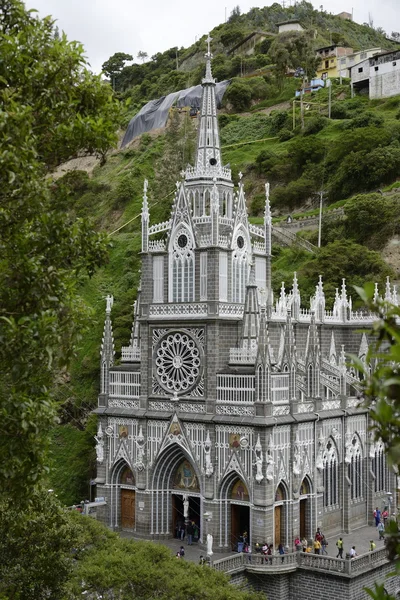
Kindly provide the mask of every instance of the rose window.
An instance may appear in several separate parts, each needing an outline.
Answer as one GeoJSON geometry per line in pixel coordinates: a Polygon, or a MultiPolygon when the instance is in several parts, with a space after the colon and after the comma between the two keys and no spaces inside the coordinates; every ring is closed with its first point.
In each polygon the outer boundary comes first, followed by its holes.
{"type": "Polygon", "coordinates": [[[194,340],[187,334],[183,332],[175,332],[168,335],[161,339],[157,347],[155,354],[156,373],[159,383],[165,390],[179,393],[183,393],[189,390],[197,384],[201,374],[201,358],[200,351],[194,340]]]}

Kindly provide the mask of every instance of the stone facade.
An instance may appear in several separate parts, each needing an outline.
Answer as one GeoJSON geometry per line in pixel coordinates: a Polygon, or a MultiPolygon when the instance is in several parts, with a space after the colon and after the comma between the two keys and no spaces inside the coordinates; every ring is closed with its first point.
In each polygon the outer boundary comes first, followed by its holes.
{"type": "MultiPolygon", "coordinates": [[[[142,218],[142,278],[129,345],[122,348],[120,365],[115,364],[111,317],[112,297],[108,297],[101,355],[101,377],[98,409],[99,425],[97,436],[97,494],[108,502],[101,512],[103,521],[113,529],[128,529],[141,538],[162,539],[174,536],[190,520],[196,524],[200,542],[205,543],[207,533],[212,534],[214,552],[235,549],[245,531],[251,543],[267,541],[292,547],[295,535],[311,537],[318,526],[331,533],[350,530],[372,520],[373,507],[386,505],[388,493],[394,491],[394,475],[387,470],[382,445],[370,441],[368,411],[360,405],[361,384],[356,373],[345,364],[347,351],[367,360],[368,340],[359,328],[371,326],[372,315],[353,311],[344,280],[337,291],[333,310],[327,310],[321,277],[309,308],[302,308],[296,273],[289,290],[283,284],[279,297],[274,300],[271,285],[271,245],[272,227],[267,184],[264,225],[258,227],[248,222],[243,182],[235,192],[229,167],[222,165],[215,100],[215,87],[208,50],[195,165],[183,171],[169,221],[150,226],[146,182],[144,186],[142,218]]],[[[384,296],[397,304],[397,294],[388,281],[384,296]]]]}

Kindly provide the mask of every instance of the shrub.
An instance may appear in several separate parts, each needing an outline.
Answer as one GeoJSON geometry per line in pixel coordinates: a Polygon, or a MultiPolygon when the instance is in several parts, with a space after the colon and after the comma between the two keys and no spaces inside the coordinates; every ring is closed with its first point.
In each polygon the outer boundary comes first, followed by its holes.
{"type": "Polygon", "coordinates": [[[367,195],[358,195],[348,201],[344,209],[346,217],[345,226],[346,235],[359,243],[368,243],[375,248],[381,247],[386,243],[387,239],[393,235],[399,227],[400,215],[400,196],[395,196],[385,197],[380,194],[376,193],[367,195]]]}
{"type": "Polygon", "coordinates": [[[265,99],[268,95],[268,86],[263,77],[256,77],[249,79],[248,83],[250,87],[252,100],[261,100],[265,99]]]}
{"type": "Polygon", "coordinates": [[[373,126],[377,127],[381,127],[384,122],[384,118],[381,116],[373,112],[367,111],[362,113],[351,120],[347,125],[348,128],[351,129],[366,127],[373,126]]]}
{"type": "Polygon", "coordinates": [[[288,111],[272,111],[270,119],[270,131],[273,136],[278,133],[283,129],[287,129],[290,127],[291,121],[288,111]]]}
{"type": "Polygon", "coordinates": [[[315,134],[322,130],[327,124],[328,120],[327,118],[320,115],[315,115],[308,119],[307,120],[303,131],[304,135],[308,135],[315,134]]]}
{"type": "Polygon", "coordinates": [[[235,111],[240,112],[246,111],[250,106],[252,94],[249,86],[243,82],[235,80],[228,88],[224,96],[224,100],[230,103],[235,111]]]}
{"type": "Polygon", "coordinates": [[[287,128],[285,128],[281,130],[279,134],[279,141],[282,142],[288,141],[294,137],[294,132],[291,130],[287,128]]]}

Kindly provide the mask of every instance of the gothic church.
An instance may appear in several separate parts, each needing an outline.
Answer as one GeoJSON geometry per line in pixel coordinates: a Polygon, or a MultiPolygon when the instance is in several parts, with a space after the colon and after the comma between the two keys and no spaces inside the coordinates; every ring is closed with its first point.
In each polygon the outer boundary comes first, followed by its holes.
{"type": "MultiPolygon", "coordinates": [[[[186,168],[177,187],[170,220],[151,226],[145,181],[142,214],[142,281],[136,304],[130,344],[122,349],[121,363],[115,365],[111,317],[112,297],[108,297],[101,354],[101,389],[98,402],[97,463],[97,495],[107,500],[100,516],[110,528],[131,530],[136,537],[151,539],[173,538],[181,522],[194,521],[199,531],[199,541],[204,543],[206,531],[213,534],[213,552],[234,550],[244,530],[252,542],[282,543],[292,550],[294,537],[312,537],[319,526],[327,535],[352,530],[371,521],[374,507],[386,505],[395,487],[395,476],[386,466],[383,446],[370,440],[368,410],[359,406],[360,381],[346,363],[345,353],[353,353],[365,360],[369,340],[359,330],[371,326],[373,316],[355,312],[343,280],[331,311],[326,309],[322,278],[317,284],[310,308],[303,308],[295,273],[290,291],[283,286],[279,298],[274,301],[271,285],[271,239],[273,232],[267,184],[263,227],[248,222],[243,182],[235,191],[229,167],[222,164],[210,48],[207,52],[195,164],[186,168]]],[[[397,304],[396,290],[388,282],[385,297],[397,304]]]]}

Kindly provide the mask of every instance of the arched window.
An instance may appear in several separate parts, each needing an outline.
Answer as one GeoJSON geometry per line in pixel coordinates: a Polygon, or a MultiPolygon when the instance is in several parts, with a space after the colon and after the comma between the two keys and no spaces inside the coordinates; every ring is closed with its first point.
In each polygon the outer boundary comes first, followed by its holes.
{"type": "Polygon", "coordinates": [[[258,395],[257,400],[260,402],[264,400],[264,374],[262,365],[259,365],[257,369],[257,385],[258,395]]]}
{"type": "Polygon", "coordinates": [[[101,393],[107,393],[108,389],[108,371],[107,364],[105,361],[102,363],[101,370],[101,393]]]}
{"type": "Polygon", "coordinates": [[[337,507],[339,503],[338,480],[338,457],[336,447],[332,440],[330,439],[327,444],[323,457],[323,476],[324,494],[323,501],[325,508],[332,507],[337,507]]]}
{"type": "Polygon", "coordinates": [[[245,300],[246,287],[248,278],[249,263],[248,258],[248,242],[245,234],[239,230],[234,238],[232,258],[232,302],[243,303],[245,300]]]}
{"type": "Polygon", "coordinates": [[[170,256],[170,278],[172,276],[172,294],[169,295],[172,302],[189,302],[194,300],[194,278],[195,266],[194,245],[193,240],[186,227],[182,227],[175,233],[170,256]]]}
{"type": "Polygon", "coordinates": [[[387,491],[389,489],[388,480],[388,474],[386,462],[386,458],[384,450],[383,442],[378,442],[375,448],[375,454],[372,460],[372,471],[375,477],[375,492],[387,491]]]}
{"type": "Polygon", "coordinates": [[[308,367],[308,371],[307,372],[308,376],[307,385],[307,391],[308,397],[312,397],[313,396],[313,392],[314,384],[313,386],[314,373],[314,369],[311,363],[308,367]]]}
{"type": "Polygon", "coordinates": [[[362,474],[362,454],[361,445],[358,437],[354,436],[351,441],[351,445],[349,451],[351,454],[351,459],[348,465],[349,477],[351,484],[351,500],[362,500],[363,496],[362,483],[363,479],[362,474]]]}

